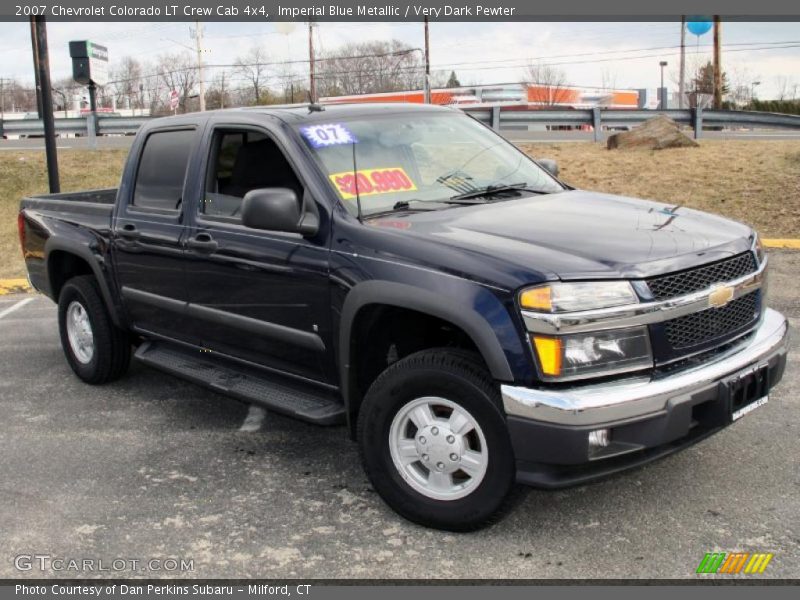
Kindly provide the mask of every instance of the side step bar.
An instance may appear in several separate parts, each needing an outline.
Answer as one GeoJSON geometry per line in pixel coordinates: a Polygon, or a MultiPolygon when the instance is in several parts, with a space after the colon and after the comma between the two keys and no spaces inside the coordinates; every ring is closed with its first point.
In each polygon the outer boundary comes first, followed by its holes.
{"type": "Polygon", "coordinates": [[[135,355],[137,359],[150,366],[243,401],[260,405],[269,410],[319,425],[337,425],[345,422],[345,411],[342,402],[337,398],[323,391],[284,380],[270,377],[223,360],[211,360],[194,352],[162,342],[146,341],[140,345],[135,355]]]}

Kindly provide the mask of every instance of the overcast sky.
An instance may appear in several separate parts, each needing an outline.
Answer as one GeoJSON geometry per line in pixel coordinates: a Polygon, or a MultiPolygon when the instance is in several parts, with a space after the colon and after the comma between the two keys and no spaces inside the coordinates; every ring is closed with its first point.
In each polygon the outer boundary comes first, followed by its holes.
{"type": "MultiPolygon", "coordinates": [[[[668,60],[667,79],[676,79],[680,23],[436,23],[430,24],[431,60],[433,70],[455,70],[462,84],[514,82],[521,80],[524,65],[530,58],[560,65],[571,84],[593,87],[608,82],[619,88],[655,88],[659,82],[659,60],[668,60]]],[[[759,80],[758,97],[775,97],[781,87],[800,85],[800,23],[730,23],[723,23],[723,66],[734,84],[748,85],[759,80]]],[[[193,46],[189,23],[48,23],[52,78],[69,77],[71,70],[67,42],[76,39],[89,39],[109,47],[111,63],[127,54],[151,62],[160,54],[187,51],[183,46],[193,46]]],[[[308,59],[307,34],[304,24],[297,23],[289,34],[277,23],[205,23],[206,63],[229,64],[255,44],[263,45],[273,61],[308,59]]],[[[385,40],[395,38],[417,47],[423,46],[423,28],[421,23],[320,23],[316,29],[315,40],[322,51],[331,51],[347,41],[385,40]]],[[[32,81],[32,65],[28,23],[0,23],[0,77],[32,81]]],[[[700,38],[687,34],[689,64],[710,59],[711,33],[700,38]]],[[[298,75],[307,73],[307,63],[293,66],[298,75]]]]}

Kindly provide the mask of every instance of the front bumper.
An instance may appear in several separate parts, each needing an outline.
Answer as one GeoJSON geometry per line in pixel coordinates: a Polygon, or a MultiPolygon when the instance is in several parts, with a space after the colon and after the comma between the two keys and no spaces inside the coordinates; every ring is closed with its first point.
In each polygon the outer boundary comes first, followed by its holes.
{"type": "Polygon", "coordinates": [[[762,367],[767,368],[766,392],[779,382],[785,368],[788,339],[788,323],[780,313],[768,308],[757,329],[748,340],[698,365],[661,377],[641,377],[606,383],[575,386],[561,389],[543,388],[539,389],[502,385],[501,392],[517,461],[519,482],[542,487],[559,487],[579,483],[648,462],[694,443],[730,424],[730,405],[725,381],[739,373],[762,367]],[[597,429],[610,429],[612,442],[600,452],[593,453],[589,448],[588,432],[597,429]]]}

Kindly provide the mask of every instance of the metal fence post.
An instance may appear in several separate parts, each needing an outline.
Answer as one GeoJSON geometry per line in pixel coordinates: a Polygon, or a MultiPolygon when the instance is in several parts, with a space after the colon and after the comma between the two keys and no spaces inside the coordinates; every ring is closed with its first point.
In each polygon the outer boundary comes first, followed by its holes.
{"type": "Polygon", "coordinates": [[[598,107],[592,107],[592,117],[594,133],[594,141],[597,142],[601,141],[601,109],[598,107]]]}
{"type": "Polygon", "coordinates": [[[694,139],[700,139],[702,134],[703,121],[702,116],[702,107],[697,106],[693,111],[693,115],[694,139]]]}
{"type": "Polygon", "coordinates": [[[96,114],[89,112],[86,117],[86,123],[89,147],[92,149],[97,149],[97,142],[96,138],[97,134],[97,124],[96,120],[97,118],[96,114]]]}
{"type": "Polygon", "coordinates": [[[492,129],[499,132],[500,128],[500,106],[495,106],[491,108],[491,125],[492,129]]]}

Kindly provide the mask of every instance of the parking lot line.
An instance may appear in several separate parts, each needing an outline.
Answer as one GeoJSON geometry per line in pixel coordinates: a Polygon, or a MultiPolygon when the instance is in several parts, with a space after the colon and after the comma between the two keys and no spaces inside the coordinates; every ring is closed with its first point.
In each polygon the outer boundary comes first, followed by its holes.
{"type": "Polygon", "coordinates": [[[33,301],[34,299],[33,297],[29,297],[24,299],[1,311],[0,312],[0,319],[1,319],[27,304],[33,301]]]}

